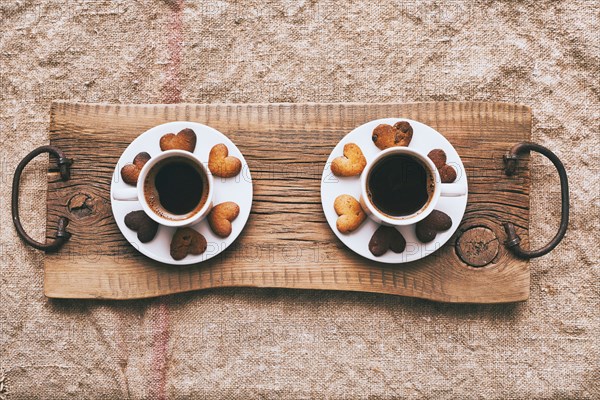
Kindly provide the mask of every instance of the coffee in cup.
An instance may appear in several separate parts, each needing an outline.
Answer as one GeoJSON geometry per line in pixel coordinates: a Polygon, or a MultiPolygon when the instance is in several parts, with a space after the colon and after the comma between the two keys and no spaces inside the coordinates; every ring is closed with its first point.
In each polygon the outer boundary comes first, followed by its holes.
{"type": "Polygon", "coordinates": [[[361,175],[361,189],[360,202],[363,209],[368,216],[377,223],[392,226],[401,226],[412,225],[428,216],[438,204],[440,196],[449,197],[462,196],[466,194],[466,186],[462,184],[442,184],[439,173],[435,165],[423,152],[404,146],[388,148],[378,153],[373,159],[368,162],[361,175]]]}
{"type": "Polygon", "coordinates": [[[434,179],[428,166],[423,164],[421,160],[411,154],[391,154],[378,160],[371,169],[366,181],[368,198],[378,211],[392,217],[401,217],[413,214],[425,207],[432,197],[435,187],[434,179]]]}
{"type": "Polygon", "coordinates": [[[115,200],[126,201],[139,201],[144,212],[155,221],[162,225],[172,227],[182,227],[191,226],[199,222],[208,215],[212,208],[212,200],[214,188],[213,179],[206,166],[207,162],[200,159],[194,154],[183,150],[166,150],[146,162],[139,173],[136,187],[119,189],[112,192],[112,196],[115,200]]]}
{"type": "Polygon", "coordinates": [[[180,157],[170,157],[156,163],[148,172],[144,181],[144,193],[145,199],[151,210],[162,218],[175,221],[187,219],[200,211],[206,202],[210,188],[207,176],[203,169],[195,162],[188,158],[180,157]]]}

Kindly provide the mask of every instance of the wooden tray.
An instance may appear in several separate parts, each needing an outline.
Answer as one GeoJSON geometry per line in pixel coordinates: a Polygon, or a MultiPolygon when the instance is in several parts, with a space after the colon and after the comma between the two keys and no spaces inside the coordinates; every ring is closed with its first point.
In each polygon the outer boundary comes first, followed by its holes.
{"type": "Polygon", "coordinates": [[[109,105],[56,102],[51,107],[50,144],[58,147],[74,160],[71,180],[62,183],[55,168],[49,171],[47,204],[48,236],[53,237],[57,218],[62,215],[70,219],[68,230],[74,235],[62,249],[45,257],[44,291],[47,297],[122,299],[142,298],[215,287],[263,287],[363,291],[419,297],[438,301],[488,303],[522,301],[529,296],[529,270],[527,262],[513,257],[504,246],[503,221],[513,221],[526,242],[529,223],[529,158],[519,162],[519,173],[509,178],[504,175],[502,156],[513,144],[531,138],[531,113],[528,107],[514,104],[465,102],[396,104],[317,104],[109,105]],[[435,128],[449,139],[462,157],[469,178],[469,202],[460,228],[450,241],[434,254],[416,262],[394,266],[368,261],[349,250],[337,239],[325,220],[320,201],[320,180],[325,161],[335,144],[352,129],[370,120],[386,117],[403,117],[421,121],[435,128]],[[254,183],[254,202],[249,222],[237,242],[219,256],[204,263],[183,267],[161,265],[139,254],[122,236],[112,217],[109,190],[113,171],[120,154],[134,138],[152,126],[175,120],[197,121],[212,126],[229,136],[242,151],[251,169],[254,183]],[[486,267],[470,267],[487,262],[486,267]]]}

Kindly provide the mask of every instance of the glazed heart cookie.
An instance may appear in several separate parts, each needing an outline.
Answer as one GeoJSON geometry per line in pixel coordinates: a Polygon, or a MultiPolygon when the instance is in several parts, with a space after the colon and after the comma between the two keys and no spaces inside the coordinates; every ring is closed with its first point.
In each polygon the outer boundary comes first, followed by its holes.
{"type": "Polygon", "coordinates": [[[197,138],[195,132],[189,128],[185,128],[176,134],[170,133],[163,135],[160,139],[159,144],[162,151],[173,150],[175,149],[184,150],[191,152],[195,150],[197,138]]]}

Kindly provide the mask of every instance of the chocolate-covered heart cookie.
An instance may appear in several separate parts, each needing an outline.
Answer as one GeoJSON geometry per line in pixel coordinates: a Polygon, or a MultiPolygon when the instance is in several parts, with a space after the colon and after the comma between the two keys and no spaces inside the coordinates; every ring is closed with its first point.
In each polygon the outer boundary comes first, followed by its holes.
{"type": "Polygon", "coordinates": [[[174,260],[180,260],[184,258],[189,254],[195,255],[199,255],[205,252],[207,248],[207,242],[204,236],[191,228],[179,228],[173,236],[170,247],[170,254],[174,260]]]}
{"type": "Polygon", "coordinates": [[[137,232],[138,240],[142,243],[146,243],[154,239],[158,229],[158,223],[150,218],[143,210],[139,210],[137,211],[133,211],[127,214],[124,220],[126,226],[130,229],[137,232]]]}
{"type": "Polygon", "coordinates": [[[428,156],[433,162],[437,168],[440,175],[441,181],[443,183],[451,183],[455,181],[457,176],[456,170],[450,165],[446,164],[447,158],[446,153],[441,149],[434,149],[428,153],[428,156]]]}
{"type": "Polygon", "coordinates": [[[146,163],[150,160],[151,156],[146,152],[140,152],[134,157],[133,163],[124,165],[121,170],[121,176],[124,182],[131,185],[136,185],[141,170],[146,163]]]}
{"type": "Polygon", "coordinates": [[[386,253],[388,249],[393,251],[395,253],[402,253],[406,247],[406,241],[400,232],[393,227],[381,225],[375,232],[369,242],[368,246],[370,251],[374,256],[378,257],[386,253]]]}
{"type": "Polygon", "coordinates": [[[425,244],[434,240],[438,232],[442,232],[448,230],[452,225],[452,219],[446,214],[438,210],[433,210],[428,216],[416,224],[416,235],[419,240],[425,244]]]}

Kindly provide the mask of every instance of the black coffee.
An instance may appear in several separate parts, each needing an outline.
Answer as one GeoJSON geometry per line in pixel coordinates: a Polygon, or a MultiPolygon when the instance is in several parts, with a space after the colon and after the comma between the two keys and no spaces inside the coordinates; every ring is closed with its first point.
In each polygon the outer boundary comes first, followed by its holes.
{"type": "Polygon", "coordinates": [[[183,159],[177,160],[167,160],[162,163],[159,162],[147,176],[145,184],[145,191],[147,200],[151,208],[160,215],[168,219],[171,214],[175,216],[182,216],[193,212],[200,209],[206,200],[208,189],[208,183],[204,174],[199,168],[189,161],[183,159]]]}
{"type": "Polygon", "coordinates": [[[404,216],[412,214],[421,209],[427,202],[431,193],[433,192],[432,181],[426,168],[420,161],[409,155],[390,155],[377,162],[372,169],[367,181],[367,191],[373,205],[383,213],[392,216],[404,216]]]}

